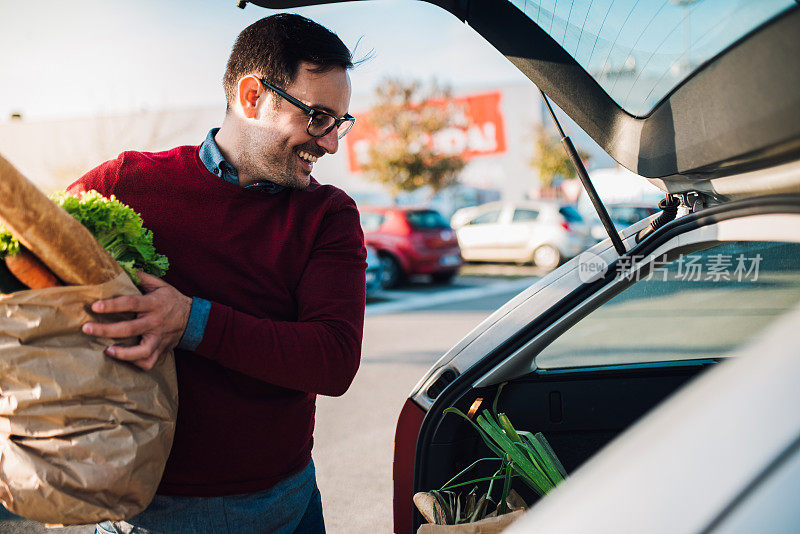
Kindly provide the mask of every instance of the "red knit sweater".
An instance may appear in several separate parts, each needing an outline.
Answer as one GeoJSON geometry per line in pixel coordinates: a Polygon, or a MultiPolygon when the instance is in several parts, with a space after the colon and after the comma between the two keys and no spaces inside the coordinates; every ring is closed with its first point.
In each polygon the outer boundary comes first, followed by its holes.
{"type": "Polygon", "coordinates": [[[338,188],[312,181],[308,188],[271,194],[246,190],[209,173],[198,158],[198,146],[186,146],[160,153],[127,152],[89,172],[69,188],[73,192],[94,189],[107,196],[112,194],[141,214],[146,227],[153,231],[156,249],[169,258],[170,268],[164,279],[186,295],[202,297],[213,302],[203,339],[195,352],[175,350],[179,390],[179,408],[175,440],[158,493],[167,495],[214,496],[261,491],[305,467],[310,459],[316,394],[336,396],[346,392],[359,366],[365,302],[365,250],[355,203],[338,188]]]}

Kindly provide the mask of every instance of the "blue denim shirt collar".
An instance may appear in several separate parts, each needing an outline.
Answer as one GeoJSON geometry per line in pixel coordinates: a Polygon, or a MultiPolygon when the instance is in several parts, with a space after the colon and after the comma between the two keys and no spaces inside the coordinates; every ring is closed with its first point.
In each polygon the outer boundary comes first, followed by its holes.
{"type": "MultiPolygon", "coordinates": [[[[226,161],[215,140],[215,136],[220,128],[212,128],[207,135],[199,150],[199,158],[208,171],[213,174],[220,177],[226,181],[234,184],[239,185],[238,171],[233,165],[226,161]]],[[[286,187],[264,180],[245,186],[245,189],[261,191],[268,193],[278,193],[284,190],[286,187]]]]}

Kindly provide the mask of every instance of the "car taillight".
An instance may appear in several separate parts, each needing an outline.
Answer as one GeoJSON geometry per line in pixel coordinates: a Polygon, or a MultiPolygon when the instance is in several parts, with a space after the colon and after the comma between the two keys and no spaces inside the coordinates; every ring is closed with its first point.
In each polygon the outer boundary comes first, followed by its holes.
{"type": "Polygon", "coordinates": [[[423,248],[427,249],[438,248],[441,246],[441,240],[436,236],[432,236],[426,233],[421,233],[415,232],[411,234],[410,239],[416,248],[423,248]]]}
{"type": "Polygon", "coordinates": [[[414,512],[413,497],[413,489],[415,462],[415,455],[419,431],[426,412],[410,399],[407,399],[398,419],[395,436],[393,467],[393,508],[394,534],[413,534],[413,516],[414,512]]]}
{"type": "Polygon", "coordinates": [[[430,249],[438,249],[454,245],[457,241],[455,232],[448,230],[441,230],[443,231],[432,232],[428,231],[422,232],[416,232],[412,233],[411,238],[412,243],[418,247],[424,247],[430,249]]]}

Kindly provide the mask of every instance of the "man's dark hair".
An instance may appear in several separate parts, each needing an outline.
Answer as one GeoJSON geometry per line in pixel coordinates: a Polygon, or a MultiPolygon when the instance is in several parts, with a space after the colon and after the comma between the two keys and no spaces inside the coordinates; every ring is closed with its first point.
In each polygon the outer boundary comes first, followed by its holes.
{"type": "Polygon", "coordinates": [[[348,69],[353,67],[352,54],[336,34],[319,24],[299,15],[293,14],[276,14],[259,20],[243,30],[236,39],[228,62],[223,82],[229,109],[236,97],[238,82],[244,76],[254,74],[279,87],[285,88],[295,80],[300,63],[305,61],[314,64],[313,72],[326,72],[337,67],[348,69]]]}

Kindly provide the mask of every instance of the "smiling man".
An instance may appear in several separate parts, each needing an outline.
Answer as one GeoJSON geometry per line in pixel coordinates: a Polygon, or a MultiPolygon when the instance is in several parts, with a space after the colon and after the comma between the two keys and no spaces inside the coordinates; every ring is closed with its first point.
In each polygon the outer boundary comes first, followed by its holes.
{"type": "Polygon", "coordinates": [[[123,523],[101,522],[96,532],[155,533],[211,532],[324,533],[321,502],[311,456],[316,394],[339,396],[347,390],[358,369],[364,316],[366,252],[355,203],[339,189],[318,183],[311,175],[315,161],[337,151],[339,140],[355,122],[347,113],[351,92],[348,70],[354,65],[349,51],[334,33],[303,17],[283,14],[264,18],[244,30],[235,43],[223,78],[228,108],[221,128],[211,130],[202,145],[180,147],[161,153],[127,152],[95,169],[71,186],[73,192],[95,189],[131,205],[154,233],[156,247],[168,256],[172,265],[163,280],[142,274],[144,295],[95,302],[94,312],[136,312],[136,319],[109,324],[89,323],[83,326],[88,335],[112,338],[141,336],[141,343],[132,347],[111,346],[108,355],[149,370],[164,352],[175,348],[180,402],[175,440],[155,501],[143,512],[123,523]]]}

